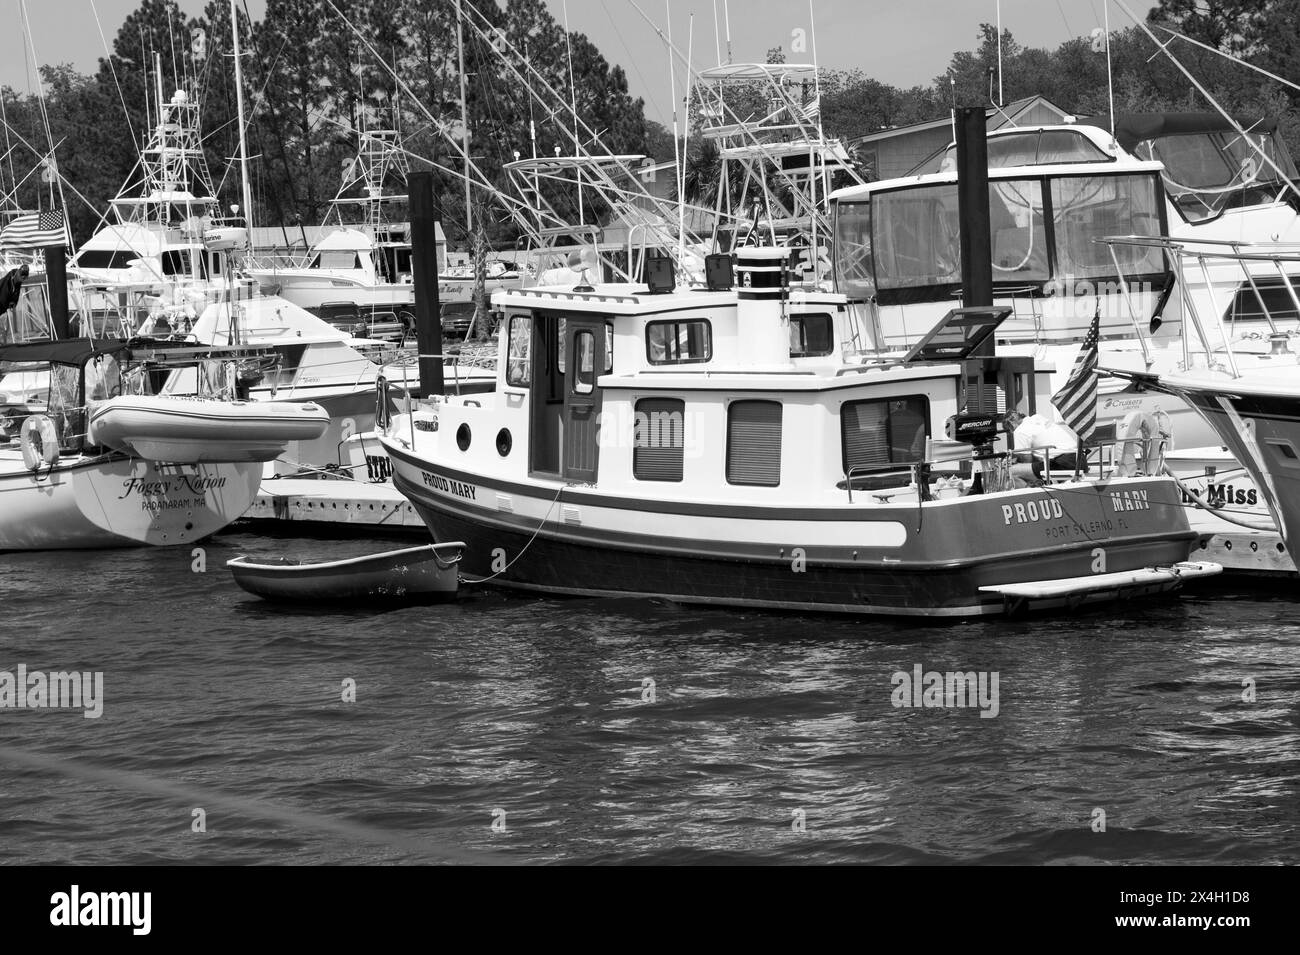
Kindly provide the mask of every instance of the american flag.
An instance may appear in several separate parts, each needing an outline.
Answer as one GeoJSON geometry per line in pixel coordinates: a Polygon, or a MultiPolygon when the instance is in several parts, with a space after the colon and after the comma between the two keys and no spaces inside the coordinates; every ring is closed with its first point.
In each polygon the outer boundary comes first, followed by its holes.
{"type": "Polygon", "coordinates": [[[1091,438],[1096,426],[1098,391],[1098,353],[1100,306],[1099,301],[1088,332],[1066,384],[1053,395],[1053,402],[1067,425],[1075,432],[1082,444],[1091,438]]]}
{"type": "Polygon", "coordinates": [[[62,210],[53,210],[46,212],[26,215],[13,219],[0,233],[0,250],[21,250],[70,245],[62,210]]]}

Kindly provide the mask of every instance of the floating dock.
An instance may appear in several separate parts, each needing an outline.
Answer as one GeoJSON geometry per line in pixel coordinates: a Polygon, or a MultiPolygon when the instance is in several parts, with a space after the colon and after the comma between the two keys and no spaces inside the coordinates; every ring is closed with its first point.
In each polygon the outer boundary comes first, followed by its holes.
{"type": "Polygon", "coordinates": [[[412,505],[390,482],[375,483],[353,480],[279,478],[264,480],[258,495],[241,520],[282,524],[297,523],[343,526],[359,530],[399,531],[414,534],[428,534],[427,528],[412,505]]]}

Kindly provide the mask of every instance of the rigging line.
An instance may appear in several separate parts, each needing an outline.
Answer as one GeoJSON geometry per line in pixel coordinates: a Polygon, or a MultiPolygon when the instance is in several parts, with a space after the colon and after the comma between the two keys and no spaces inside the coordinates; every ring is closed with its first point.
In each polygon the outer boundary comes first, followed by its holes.
{"type": "Polygon", "coordinates": [[[1066,17],[1064,10],[1061,4],[1061,0],[1056,0],[1056,4],[1061,16],[1066,29],[1067,36],[1074,36],[1073,32],[1066,17]]]}
{"type": "MultiPolygon", "coordinates": [[[[380,58],[369,42],[340,10],[333,0],[324,0],[334,12],[352,31],[356,35],[371,54],[385,68],[402,90],[416,103],[428,118],[436,124],[438,122],[395,70],[380,58]]],[[[464,144],[444,134],[444,138],[459,154],[467,169],[472,169],[482,179],[482,186],[490,191],[494,199],[501,200],[505,198],[503,193],[492,185],[489,179],[472,159],[464,144]]],[[[513,206],[507,205],[507,211],[526,232],[532,225],[513,206]]]]}
{"type": "MultiPolygon", "coordinates": [[[[506,40],[506,44],[514,55],[522,60],[528,72],[561,107],[557,109],[551,109],[545,100],[532,87],[514,64],[508,59],[503,51],[498,51],[498,55],[506,67],[534,99],[546,110],[552,119],[562,110],[567,111],[571,108],[563,96],[531,62],[521,57],[518,47],[506,40]]],[[[614,160],[619,169],[635,181],[640,182],[635,172],[606,147],[603,154],[614,160]]],[[[579,117],[575,117],[575,126],[581,126],[593,143],[603,143],[595,130],[579,117]]],[[[491,24],[481,12],[470,6],[467,13],[478,16],[490,29],[491,24]]],[[[467,24],[481,37],[486,37],[485,29],[467,20],[467,24]]],[[[587,152],[580,142],[575,142],[575,154],[585,154],[594,158],[594,154],[587,152]]],[[[642,187],[644,197],[653,201],[654,197],[642,187]]],[[[565,130],[557,121],[556,127],[565,130]]]]}
{"type": "Polygon", "coordinates": [[[175,25],[173,15],[173,9],[168,7],[169,44],[171,48],[171,54],[173,78],[173,89],[181,89],[179,78],[176,71],[177,60],[175,40],[175,25]]]}
{"type": "MultiPolygon", "coordinates": [[[[740,128],[740,133],[748,137],[752,145],[761,147],[762,145],[754,131],[744,122],[740,120],[730,106],[720,99],[722,108],[740,128]]],[[[663,40],[663,33],[636,0],[629,0],[630,4],[638,13],[659,35],[663,40]]],[[[798,183],[777,166],[773,170],[781,182],[788,188],[797,191],[799,187],[798,183]]],[[[858,172],[851,167],[846,170],[856,184],[866,184],[858,172]]],[[[678,59],[686,60],[680,49],[665,40],[669,48],[678,59]]],[[[697,78],[702,79],[696,71],[691,71],[697,78]]],[[[825,225],[829,231],[829,221],[825,225]]],[[[769,76],[769,83],[774,83],[769,76]]]]}
{"type": "MultiPolygon", "coordinates": [[[[589,158],[608,158],[639,190],[639,198],[649,203],[652,209],[657,211],[666,218],[671,218],[675,211],[671,205],[653,196],[645,187],[636,173],[623,160],[604,145],[599,136],[587,123],[579,118],[577,125],[581,125],[591,137],[593,144],[601,144],[605,154],[599,156],[587,151],[580,142],[575,144],[575,155],[583,155],[589,158]]],[[[501,61],[533,98],[552,115],[569,108],[560,94],[529,61],[524,60],[524,66],[537,83],[541,85],[553,99],[561,104],[561,109],[552,110],[503,52],[498,52],[501,61]]],[[[592,172],[603,186],[610,186],[613,181],[609,173],[593,166],[592,172]]],[[[469,7],[469,13],[479,16],[490,29],[492,25],[481,12],[469,7]]],[[[468,25],[480,36],[487,37],[484,29],[467,20],[468,25]]],[[[506,44],[515,56],[519,57],[519,50],[507,40],[506,44]]],[[[699,237],[693,237],[693,241],[699,241],[699,237]]],[[[526,231],[530,226],[524,225],[526,231]]]]}
{"type": "MultiPolygon", "coordinates": [[[[629,63],[641,82],[642,86],[646,91],[647,96],[652,102],[657,112],[663,116],[662,106],[652,91],[655,87],[649,84],[639,69],[638,63],[639,57],[633,56],[608,7],[606,0],[601,0],[602,7],[618,39],[628,58],[629,63]]],[[[715,25],[716,23],[716,0],[714,0],[715,6],[715,25]]]]}
{"type": "Polygon", "coordinates": [[[1238,123],[1210,93],[1169,50],[1167,46],[1160,43],[1144,20],[1138,19],[1123,0],[1113,0],[1121,8],[1184,75],[1194,87],[1228,122],[1243,139],[1278,175],[1282,181],[1296,196],[1300,197],[1300,187],[1288,176],[1265,150],[1250,139],[1238,123]]]}
{"type": "Polygon", "coordinates": [[[1225,58],[1232,62],[1252,70],[1293,89],[1300,90],[1300,84],[1287,80],[1280,76],[1237,57],[1230,53],[1219,50],[1167,27],[1161,26],[1157,28],[1169,34],[1210,52],[1225,58]]]}
{"type": "Polygon", "coordinates": [[[12,196],[15,208],[18,208],[17,192],[18,188],[13,162],[13,155],[14,151],[11,141],[7,116],[6,98],[4,88],[0,86],[0,120],[5,128],[6,156],[9,167],[9,180],[14,183],[12,196]]]}
{"type": "Polygon", "coordinates": [[[103,31],[95,0],[91,0],[92,10],[106,55],[105,59],[107,61],[128,127],[128,131],[132,141],[135,142],[135,134],[129,111],[125,102],[124,95],[114,64],[114,55],[108,46],[106,37],[103,31]]]}
{"type": "MultiPolygon", "coordinates": [[[[66,209],[66,201],[63,190],[63,178],[58,172],[57,162],[54,156],[54,146],[52,130],[50,125],[45,96],[43,79],[38,74],[37,81],[40,109],[47,141],[50,146],[50,161],[55,171],[55,184],[58,189],[61,209],[66,209]]],[[[38,61],[26,8],[26,0],[20,0],[20,10],[28,43],[31,47],[32,61],[38,61]]]]}

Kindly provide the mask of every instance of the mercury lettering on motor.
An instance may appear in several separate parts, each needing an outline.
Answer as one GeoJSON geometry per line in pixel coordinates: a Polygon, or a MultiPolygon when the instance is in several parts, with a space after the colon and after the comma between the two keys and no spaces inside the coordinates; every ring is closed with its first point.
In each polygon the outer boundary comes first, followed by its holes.
{"type": "Polygon", "coordinates": [[[476,486],[449,479],[422,470],[423,483],[427,486],[446,493],[470,500],[476,500],[476,486]]]}

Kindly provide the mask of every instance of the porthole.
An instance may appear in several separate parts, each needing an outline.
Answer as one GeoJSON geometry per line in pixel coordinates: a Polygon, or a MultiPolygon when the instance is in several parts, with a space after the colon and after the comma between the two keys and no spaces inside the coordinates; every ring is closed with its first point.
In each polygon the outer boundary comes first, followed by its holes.
{"type": "Polygon", "coordinates": [[[457,428],[456,439],[457,445],[461,451],[466,451],[469,447],[471,443],[471,429],[467,423],[463,423],[457,428]]]}
{"type": "Polygon", "coordinates": [[[508,456],[512,448],[512,437],[510,431],[503,427],[498,433],[496,437],[496,448],[500,456],[504,457],[508,456]]]}

